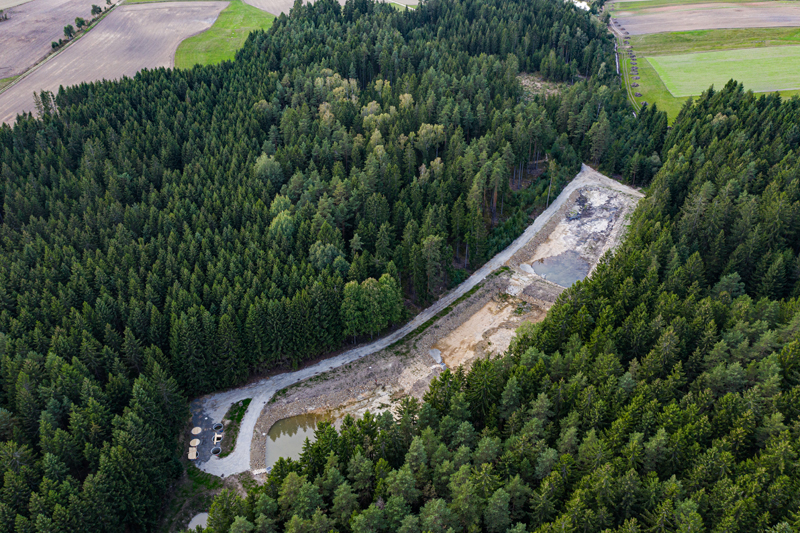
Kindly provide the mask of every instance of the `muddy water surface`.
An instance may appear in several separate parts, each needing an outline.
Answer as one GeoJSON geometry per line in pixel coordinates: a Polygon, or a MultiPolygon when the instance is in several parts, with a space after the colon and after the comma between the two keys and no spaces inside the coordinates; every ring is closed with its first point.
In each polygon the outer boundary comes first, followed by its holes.
{"type": "Polygon", "coordinates": [[[315,442],[315,431],[318,423],[324,421],[331,421],[337,428],[340,419],[328,414],[308,413],[287,418],[277,421],[269,430],[266,445],[266,468],[272,467],[280,457],[289,458],[296,460],[300,457],[306,437],[311,442],[315,442]]]}
{"type": "Polygon", "coordinates": [[[568,250],[555,256],[546,257],[535,262],[532,265],[534,272],[548,280],[563,287],[568,287],[577,281],[582,280],[588,275],[591,267],[576,251],[568,250]]]}

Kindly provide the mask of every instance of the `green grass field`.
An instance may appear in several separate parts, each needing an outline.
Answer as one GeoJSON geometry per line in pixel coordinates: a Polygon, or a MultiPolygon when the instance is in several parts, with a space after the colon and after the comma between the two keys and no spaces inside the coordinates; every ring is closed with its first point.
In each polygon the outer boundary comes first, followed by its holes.
{"type": "Polygon", "coordinates": [[[719,89],[731,79],[743,82],[745,89],[755,92],[767,92],[800,88],[800,46],[776,47],[719,51],[648,57],[650,63],[673,96],[684,97],[699,94],[713,84],[719,89]]]}
{"type": "Polygon", "coordinates": [[[800,28],[748,28],[744,29],[730,29],[704,30],[638,35],[630,36],[631,44],[638,55],[668,55],[684,53],[745,48],[759,48],[773,46],[780,46],[796,44],[800,45],[800,28]]]}
{"type": "MultiPolygon", "coordinates": [[[[795,75],[800,65],[800,45],[800,34],[800,28],[747,28],[691,31],[628,36],[637,56],[640,80],[626,79],[626,85],[630,90],[629,95],[638,109],[640,102],[655,103],[668,114],[670,122],[674,120],[689,95],[697,96],[713,84],[719,90],[731,77],[744,83],[746,88],[760,94],[779,89],[782,96],[787,97],[800,94],[800,75],[795,75]],[[711,55],[706,52],[725,51],[720,55],[711,55]],[[632,82],[640,83],[638,88],[630,88],[632,82]],[[633,91],[641,93],[643,97],[633,97],[633,91]]],[[[623,55],[624,72],[630,73],[628,59],[623,55]]]]}
{"type": "Polygon", "coordinates": [[[190,68],[197,64],[203,65],[216,64],[226,60],[232,60],[237,52],[243,45],[247,37],[251,31],[268,29],[276,17],[257,8],[245,4],[240,0],[232,0],[229,6],[221,12],[218,18],[212,27],[200,34],[185,40],[179,45],[175,57],[175,67],[180,68],[190,68]]]}
{"type": "Polygon", "coordinates": [[[20,76],[11,76],[13,77],[4,78],[0,79],[0,90],[2,90],[7,86],[17,79],[20,76]]]}
{"type": "MultiPolygon", "coordinates": [[[[677,115],[684,104],[685,99],[672,96],[667,88],[661,80],[658,74],[646,59],[641,58],[637,61],[640,80],[634,80],[630,74],[627,80],[627,85],[630,89],[629,96],[636,104],[635,106],[638,110],[642,102],[646,102],[650,105],[657,104],[660,110],[666,111],[670,122],[674,120],[677,115]],[[634,88],[629,86],[633,82],[638,83],[639,87],[634,88]],[[635,97],[633,92],[638,92],[643,95],[640,97],[635,97]]],[[[625,67],[625,72],[630,72],[629,59],[624,59],[623,64],[625,67]]]]}

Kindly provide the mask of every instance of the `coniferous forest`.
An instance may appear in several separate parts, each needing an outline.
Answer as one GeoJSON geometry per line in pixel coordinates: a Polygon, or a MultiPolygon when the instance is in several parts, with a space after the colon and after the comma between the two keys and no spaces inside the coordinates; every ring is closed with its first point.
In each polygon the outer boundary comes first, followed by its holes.
{"type": "Polygon", "coordinates": [[[340,432],[323,424],[299,461],[284,461],[246,499],[225,491],[212,504],[209,530],[223,532],[627,531],[791,531],[800,524],[797,463],[800,368],[800,282],[799,99],[756,98],[733,83],[686,106],[671,131],[658,109],[631,110],[616,76],[612,37],[593,15],[552,0],[432,0],[405,12],[368,0],[320,0],[281,16],[267,32],[253,33],[233,62],[187,70],[145,70],[132,79],[83,85],[38,96],[39,112],[0,129],[0,470],[0,532],[153,531],[158,523],[165,495],[183,470],[177,438],[188,416],[187,398],[239,384],[254,372],[289,367],[380,333],[438,297],[515,238],[586,161],[629,183],[648,187],[623,246],[588,279],[565,292],[542,324],[523,328],[507,354],[437,378],[421,404],[407,399],[397,413],[346,421],[340,432]],[[526,71],[565,85],[558,94],[525,94],[517,76],[526,71]]]}

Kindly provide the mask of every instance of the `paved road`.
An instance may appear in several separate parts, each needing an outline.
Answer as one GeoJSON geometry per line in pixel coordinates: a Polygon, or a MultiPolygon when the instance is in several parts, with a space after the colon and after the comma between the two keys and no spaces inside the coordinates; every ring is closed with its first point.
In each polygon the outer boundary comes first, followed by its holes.
{"type": "Polygon", "coordinates": [[[202,410],[204,416],[208,416],[208,425],[221,420],[232,404],[247,398],[253,398],[242,420],[238,439],[234,451],[225,458],[213,457],[204,462],[199,461],[197,466],[206,472],[219,476],[230,475],[250,470],[251,443],[256,423],[263,408],[276,391],[319,374],[334,369],[381,350],[400,340],[440,312],[483,280],[491,273],[502,266],[539,232],[575,190],[588,186],[603,186],[642,198],[642,193],[617,182],[583,165],[581,171],[565,188],[548,209],[535,219],[525,232],[503,251],[499,253],[460,285],[418,315],[406,325],[389,335],[370,344],[346,352],[299,371],[280,374],[233,390],[202,397],[192,402],[192,411],[202,410]]]}
{"type": "Polygon", "coordinates": [[[176,48],[183,40],[211,27],[222,10],[228,5],[228,1],[183,1],[175,2],[135,4],[118,6],[94,28],[71,45],[36,68],[0,94],[0,122],[13,123],[19,113],[34,111],[33,93],[45,90],[57,93],[59,86],[75,85],[84,82],[119,79],[125,76],[132,77],[143,68],[173,67],[176,48]]]}

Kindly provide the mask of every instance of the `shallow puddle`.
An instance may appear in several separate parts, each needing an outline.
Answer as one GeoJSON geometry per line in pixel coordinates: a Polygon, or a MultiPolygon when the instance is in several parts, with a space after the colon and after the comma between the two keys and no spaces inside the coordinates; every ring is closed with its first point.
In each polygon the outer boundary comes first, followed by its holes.
{"type": "Polygon", "coordinates": [[[201,512],[194,516],[190,522],[187,527],[188,530],[193,531],[197,526],[201,526],[202,528],[206,528],[208,520],[209,514],[208,512],[201,512]]]}
{"type": "Polygon", "coordinates": [[[567,250],[557,255],[544,258],[534,262],[532,265],[534,272],[548,280],[563,287],[568,287],[577,281],[582,280],[587,276],[590,270],[590,264],[582,259],[578,253],[571,250],[567,250]]]}
{"type": "Polygon", "coordinates": [[[289,458],[296,460],[300,457],[306,437],[311,442],[315,442],[315,431],[318,423],[326,420],[331,421],[338,427],[339,420],[330,415],[309,413],[309,414],[298,415],[277,421],[269,430],[266,445],[266,467],[270,468],[277,462],[280,457],[289,458]]]}

